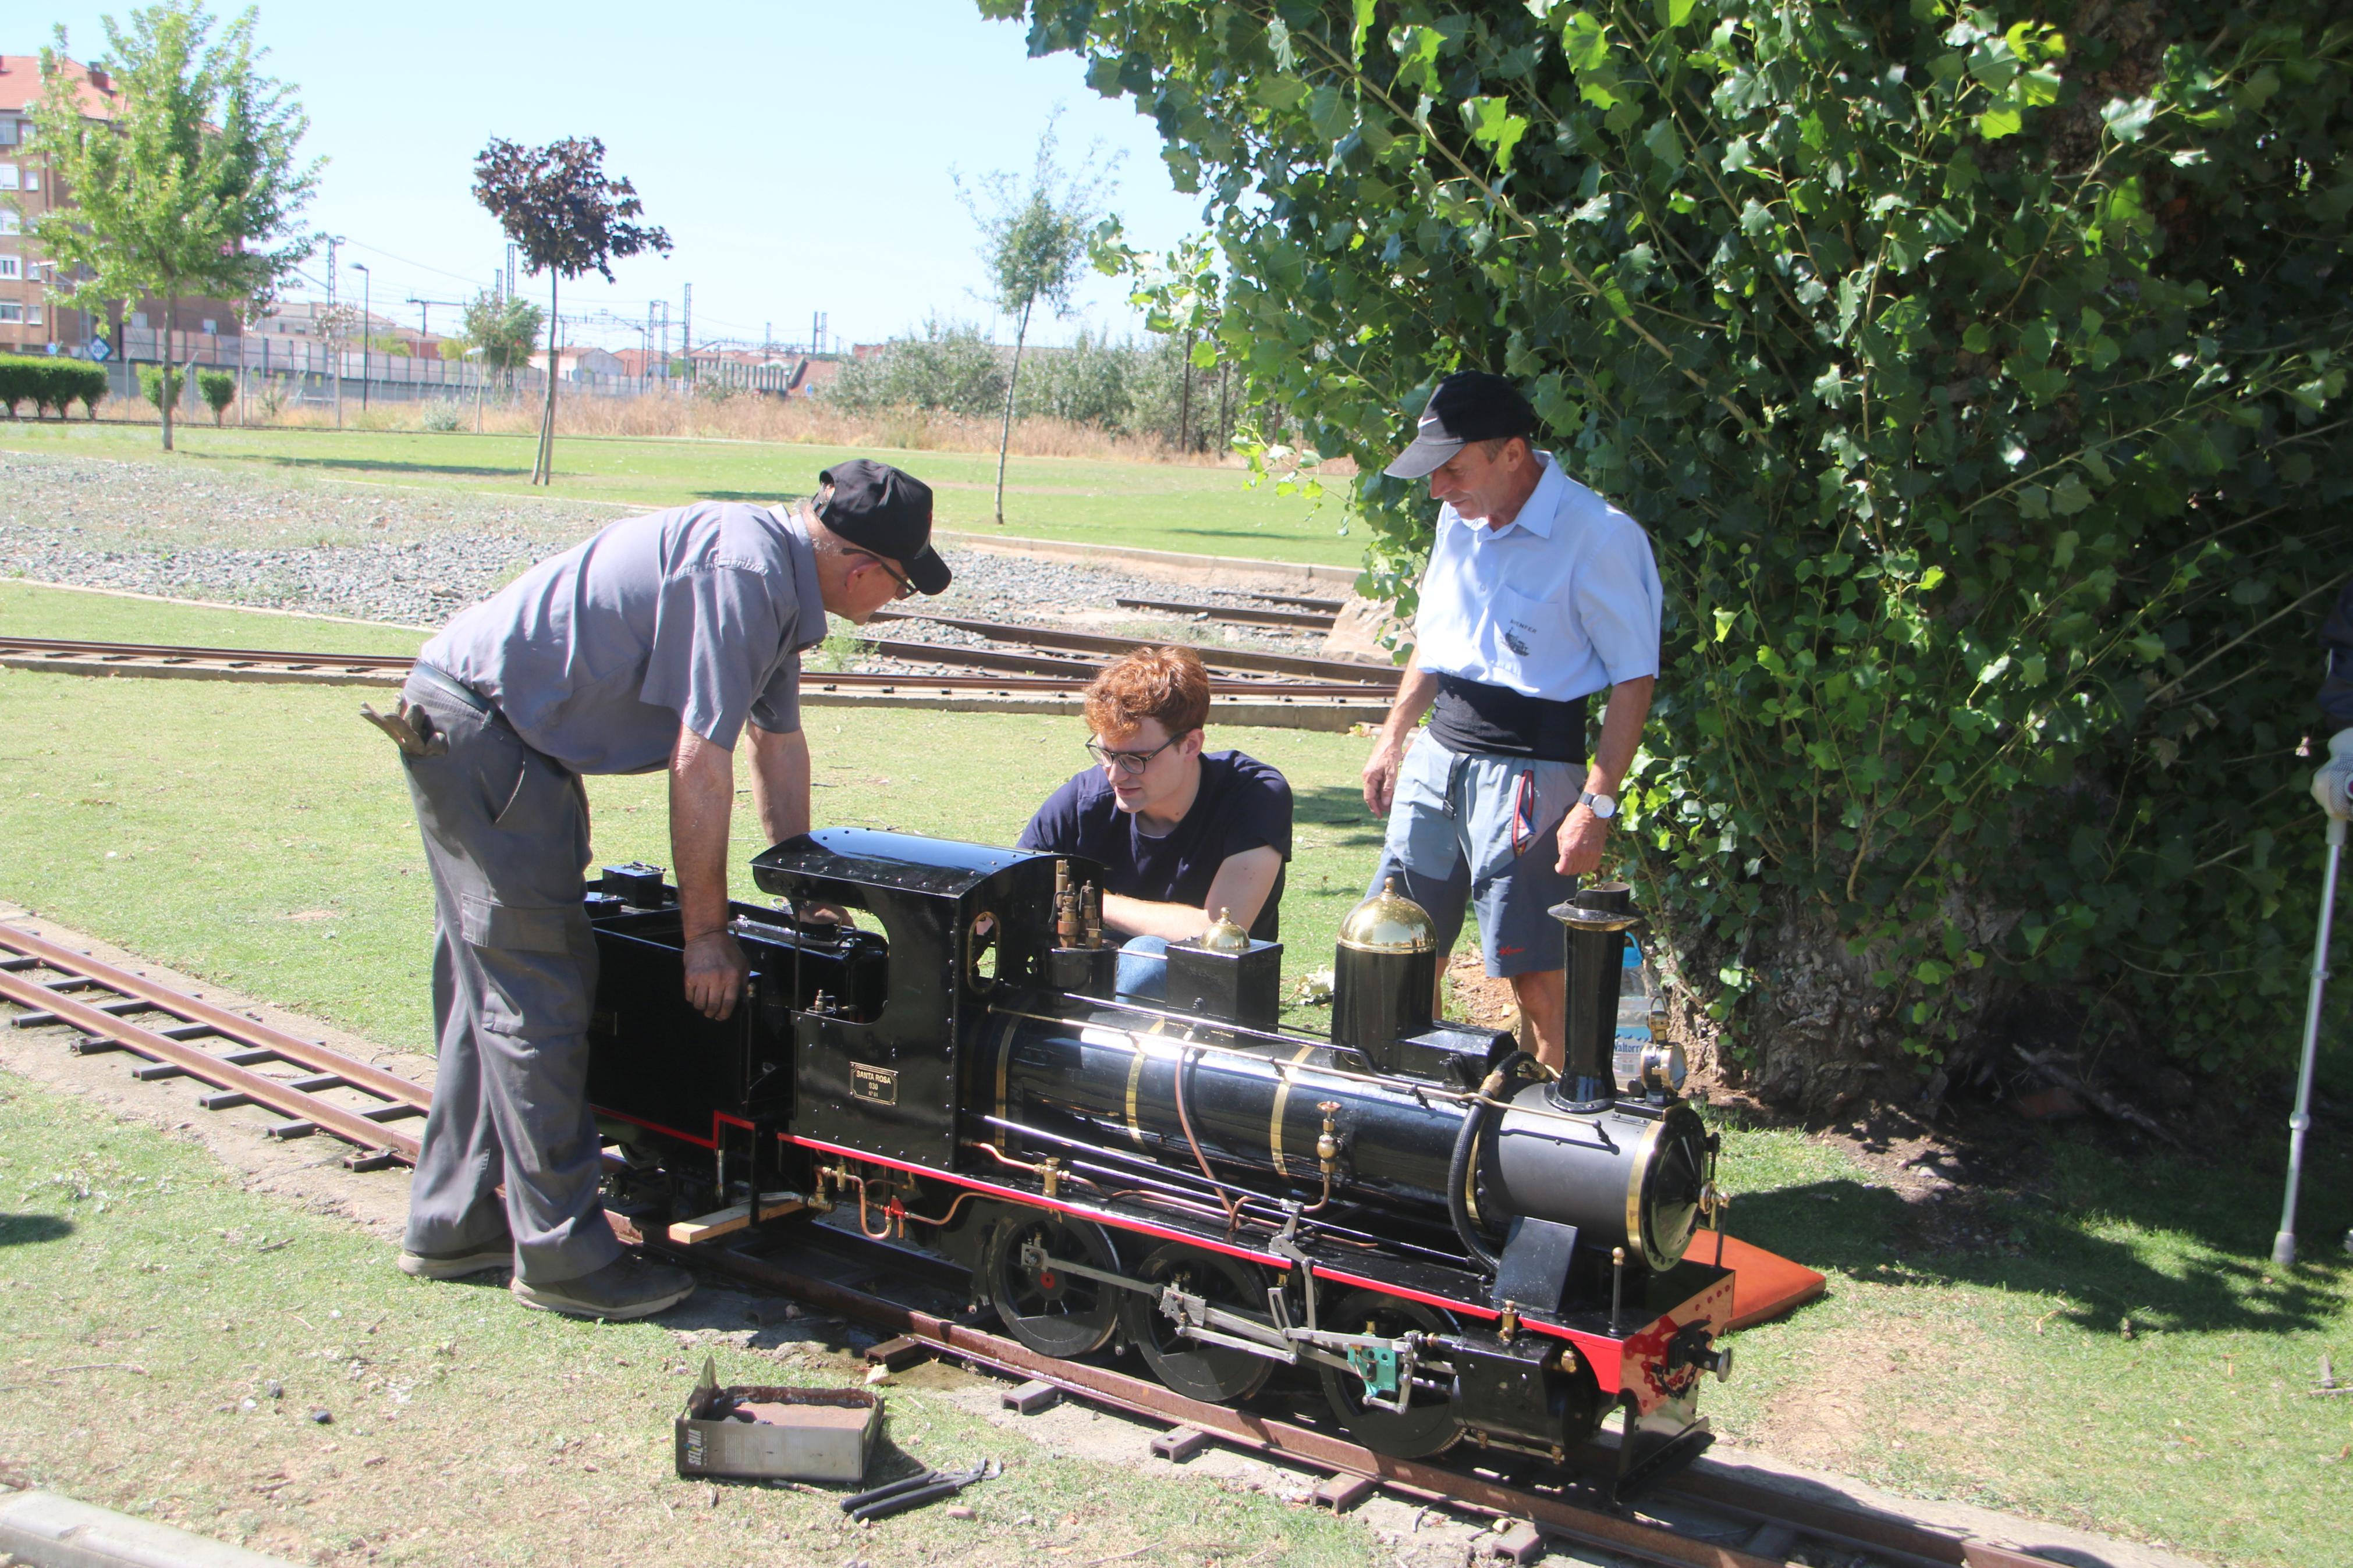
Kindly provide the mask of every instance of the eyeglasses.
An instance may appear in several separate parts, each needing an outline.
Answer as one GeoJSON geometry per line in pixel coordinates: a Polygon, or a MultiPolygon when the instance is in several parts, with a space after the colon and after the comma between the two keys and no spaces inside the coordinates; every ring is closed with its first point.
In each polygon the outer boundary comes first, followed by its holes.
{"type": "Polygon", "coordinates": [[[1174,736],[1148,751],[1141,752],[1125,752],[1110,750],[1096,740],[1091,739],[1085,744],[1086,751],[1101,764],[1121,774],[1131,775],[1140,774],[1159,753],[1176,743],[1182,736],[1174,736]]]}
{"type": "Polygon", "coordinates": [[[902,600],[915,594],[916,590],[912,582],[892,567],[887,561],[871,552],[859,550],[852,552],[872,562],[882,569],[897,585],[893,597],[894,601],[902,600]]]}

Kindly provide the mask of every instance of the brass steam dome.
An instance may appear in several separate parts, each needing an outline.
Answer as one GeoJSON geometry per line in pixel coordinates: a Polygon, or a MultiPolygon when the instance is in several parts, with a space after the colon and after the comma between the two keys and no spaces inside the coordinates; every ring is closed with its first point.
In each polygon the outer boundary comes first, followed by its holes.
{"type": "Polygon", "coordinates": [[[1434,923],[1425,909],[1398,892],[1396,878],[1388,879],[1382,891],[1364,900],[1345,918],[1338,933],[1338,945],[1356,951],[1378,952],[1423,952],[1436,950],[1434,923]]]}
{"type": "Polygon", "coordinates": [[[1251,940],[1247,931],[1231,920],[1229,909],[1220,908],[1217,921],[1207,929],[1198,941],[1198,945],[1208,952],[1240,952],[1250,951],[1251,940]]]}

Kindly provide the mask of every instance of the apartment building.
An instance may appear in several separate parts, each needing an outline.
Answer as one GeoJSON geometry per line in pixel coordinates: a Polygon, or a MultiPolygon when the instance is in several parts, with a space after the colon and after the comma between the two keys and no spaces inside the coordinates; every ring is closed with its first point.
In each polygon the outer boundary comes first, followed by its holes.
{"type": "MultiPolygon", "coordinates": [[[[0,352],[84,354],[94,333],[92,317],[55,304],[48,268],[26,230],[32,218],[72,201],[38,148],[29,108],[40,96],[42,82],[38,56],[0,54],[0,352]]],[[[191,340],[179,353],[201,352],[207,334],[215,343],[236,339],[241,331],[237,307],[226,301],[194,300],[180,301],[174,325],[191,340]]],[[[121,94],[106,71],[69,60],[64,72],[88,121],[111,121],[121,107],[121,94]]],[[[143,300],[109,323],[113,342],[142,358],[155,357],[153,344],[164,326],[162,302],[143,300]]]]}

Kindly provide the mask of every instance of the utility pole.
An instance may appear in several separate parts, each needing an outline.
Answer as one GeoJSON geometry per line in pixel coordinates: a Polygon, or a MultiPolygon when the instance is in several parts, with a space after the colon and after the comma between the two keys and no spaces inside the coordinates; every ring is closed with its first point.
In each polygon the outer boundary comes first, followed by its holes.
{"type": "Polygon", "coordinates": [[[355,269],[362,271],[364,279],[364,295],[363,316],[361,326],[363,342],[363,413],[367,410],[369,400],[369,383],[372,373],[372,273],[366,264],[354,263],[355,269]]]}
{"type": "Polygon", "coordinates": [[[327,279],[327,315],[332,395],[337,429],[342,429],[341,386],[343,376],[343,366],[339,319],[336,315],[337,249],[342,242],[341,237],[329,237],[325,241],[328,252],[327,279]]]}
{"type": "Polygon", "coordinates": [[[691,325],[691,285],[690,281],[682,286],[681,357],[686,361],[687,378],[691,383],[693,378],[691,325]]]}
{"type": "Polygon", "coordinates": [[[517,282],[517,263],[518,247],[513,243],[508,243],[505,251],[504,297],[512,297],[516,291],[517,282]]]}

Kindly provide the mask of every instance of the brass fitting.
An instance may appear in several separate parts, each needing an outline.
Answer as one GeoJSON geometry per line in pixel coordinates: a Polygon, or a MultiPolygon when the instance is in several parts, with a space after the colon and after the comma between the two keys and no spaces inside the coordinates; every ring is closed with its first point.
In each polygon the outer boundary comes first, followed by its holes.
{"type": "Polygon", "coordinates": [[[1507,1343],[1515,1338],[1519,1326],[1519,1316],[1515,1306],[1507,1302],[1502,1310],[1498,1321],[1498,1334],[1507,1343]]]}
{"type": "Polygon", "coordinates": [[[1039,1173],[1043,1185],[1044,1195],[1050,1199],[1057,1196],[1059,1185],[1064,1178],[1059,1157],[1049,1156],[1040,1162],[1039,1173]]]}
{"type": "Polygon", "coordinates": [[[1318,1109],[1323,1114],[1322,1130],[1316,1143],[1316,1152],[1322,1172],[1327,1178],[1335,1174],[1341,1146],[1337,1132],[1335,1115],[1340,1107],[1339,1102],[1327,1100],[1319,1102],[1318,1109]]]}

